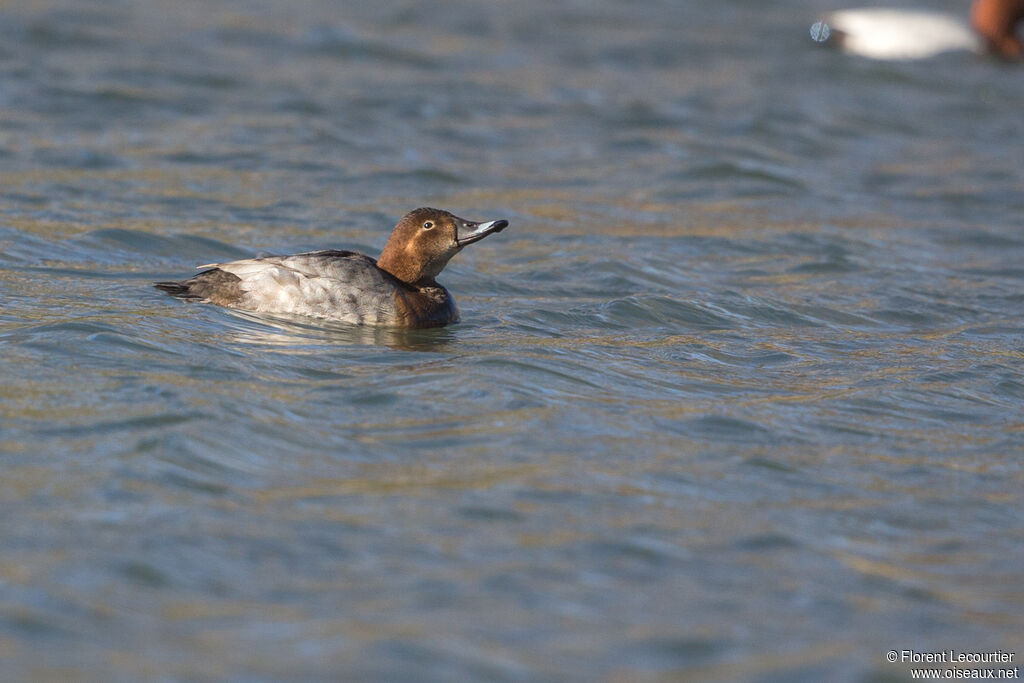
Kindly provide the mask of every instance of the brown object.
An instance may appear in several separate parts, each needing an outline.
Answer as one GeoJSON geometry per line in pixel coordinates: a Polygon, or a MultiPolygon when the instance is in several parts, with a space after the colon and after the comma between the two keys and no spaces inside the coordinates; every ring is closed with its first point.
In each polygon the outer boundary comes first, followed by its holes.
{"type": "Polygon", "coordinates": [[[1019,59],[1024,51],[1020,38],[1016,34],[1017,25],[1024,19],[1024,0],[976,0],[970,9],[970,25],[984,40],[991,51],[1006,58],[1019,59]]]}

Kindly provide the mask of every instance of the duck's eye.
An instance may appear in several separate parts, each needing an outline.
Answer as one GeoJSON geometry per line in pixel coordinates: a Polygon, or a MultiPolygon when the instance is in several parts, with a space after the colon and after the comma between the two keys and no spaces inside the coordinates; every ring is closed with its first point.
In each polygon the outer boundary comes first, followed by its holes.
{"type": "Polygon", "coordinates": [[[431,221],[425,221],[422,226],[424,230],[429,230],[433,228],[435,224],[431,221]]]}

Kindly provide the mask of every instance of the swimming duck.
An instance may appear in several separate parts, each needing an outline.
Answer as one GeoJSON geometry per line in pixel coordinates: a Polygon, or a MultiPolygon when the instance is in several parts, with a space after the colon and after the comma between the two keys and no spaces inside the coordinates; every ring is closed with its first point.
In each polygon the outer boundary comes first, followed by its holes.
{"type": "Polygon", "coordinates": [[[447,211],[431,208],[418,208],[399,219],[378,260],[354,251],[322,250],[287,256],[276,256],[202,265],[206,270],[185,281],[155,283],[156,287],[176,297],[256,312],[299,315],[358,324],[415,328],[434,327],[456,322],[460,317],[451,294],[435,280],[450,259],[465,247],[507,227],[508,220],[474,222],[460,218],[447,211]]]}
{"type": "Polygon", "coordinates": [[[957,17],[936,11],[880,8],[847,9],[834,12],[812,27],[812,36],[821,43],[831,35],[836,43],[846,52],[878,60],[905,60],[927,58],[947,51],[966,50],[981,52],[986,49],[1003,58],[1020,58],[1021,43],[1015,32],[1018,25],[1024,18],[1024,0],[975,0],[970,9],[970,24],[957,17]]]}

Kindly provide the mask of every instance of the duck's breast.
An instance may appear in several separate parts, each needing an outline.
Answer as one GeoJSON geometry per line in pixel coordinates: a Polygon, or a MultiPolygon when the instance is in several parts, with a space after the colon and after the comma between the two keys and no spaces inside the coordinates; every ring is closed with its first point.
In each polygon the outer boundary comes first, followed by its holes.
{"type": "Polygon", "coordinates": [[[444,287],[436,284],[420,289],[406,289],[398,292],[395,297],[396,305],[396,317],[399,324],[405,327],[416,328],[436,327],[458,322],[459,318],[458,310],[452,297],[444,287]]]}

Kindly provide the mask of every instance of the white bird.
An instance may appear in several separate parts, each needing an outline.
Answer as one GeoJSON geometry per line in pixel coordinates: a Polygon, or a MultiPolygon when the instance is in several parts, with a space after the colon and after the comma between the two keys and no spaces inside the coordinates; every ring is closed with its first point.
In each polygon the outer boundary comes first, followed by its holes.
{"type": "Polygon", "coordinates": [[[945,52],[960,50],[987,51],[1005,59],[1020,59],[1024,50],[1016,29],[1024,20],[1024,0],[974,0],[970,8],[969,21],[944,13],[927,10],[908,10],[881,8],[846,9],[834,12],[811,27],[811,37],[817,42],[824,42],[835,36],[831,43],[849,53],[880,60],[909,60],[926,58],[945,52]]]}
{"type": "Polygon", "coordinates": [[[909,60],[927,58],[945,52],[957,50],[981,51],[982,43],[965,21],[944,13],[924,10],[903,10],[883,8],[861,8],[841,10],[828,15],[824,21],[840,48],[849,53],[879,60],[909,60]]]}

